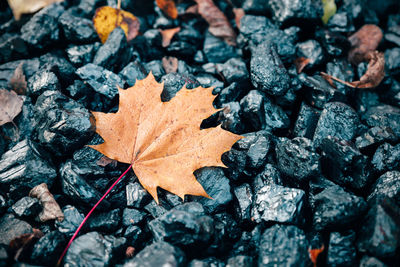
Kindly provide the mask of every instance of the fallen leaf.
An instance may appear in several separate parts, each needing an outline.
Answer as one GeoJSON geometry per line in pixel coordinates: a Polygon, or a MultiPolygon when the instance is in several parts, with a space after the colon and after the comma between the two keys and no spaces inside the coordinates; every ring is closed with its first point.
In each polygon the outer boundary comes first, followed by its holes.
{"type": "Polygon", "coordinates": [[[59,221],[63,221],[64,217],[64,215],[60,207],[49,190],[46,184],[42,183],[33,188],[30,192],[29,195],[31,197],[37,198],[40,202],[43,207],[42,211],[39,215],[39,219],[41,222],[45,222],[45,221],[57,219],[59,221]]]}
{"type": "Polygon", "coordinates": [[[384,71],[385,63],[384,54],[377,51],[373,51],[368,53],[366,59],[369,61],[367,70],[365,74],[361,77],[359,81],[347,82],[323,72],[321,74],[328,82],[332,84],[332,80],[339,82],[353,88],[374,88],[378,86],[384,78],[385,74],[385,69],[384,71]]]}
{"type": "Polygon", "coordinates": [[[115,28],[120,27],[124,30],[128,42],[134,39],[139,33],[140,23],[138,19],[131,13],[117,8],[113,8],[109,6],[105,6],[97,8],[93,20],[93,21],[96,32],[97,32],[102,43],[105,43],[109,35],[115,28]]]}
{"type": "Polygon", "coordinates": [[[111,164],[115,167],[117,165],[117,161],[111,159],[105,156],[103,156],[103,157],[99,159],[96,163],[98,166],[104,167],[111,164]]]}
{"type": "Polygon", "coordinates": [[[310,61],[310,59],[309,58],[301,57],[297,57],[299,58],[295,59],[294,63],[296,67],[297,72],[298,74],[301,73],[306,66],[310,61]]]}
{"type": "Polygon", "coordinates": [[[178,59],[175,57],[167,56],[162,58],[162,65],[167,75],[169,73],[177,72],[178,68],[178,59]]]}
{"type": "Polygon", "coordinates": [[[135,248],[131,246],[128,246],[125,253],[127,259],[128,258],[133,258],[133,257],[135,253],[135,248]]]}
{"type": "Polygon", "coordinates": [[[170,44],[173,37],[176,33],[180,31],[181,28],[179,27],[174,28],[161,30],[159,30],[161,34],[162,38],[162,47],[168,47],[170,44]]]}
{"type": "Polygon", "coordinates": [[[212,88],[205,88],[199,87],[190,90],[184,87],[168,102],[162,102],[160,96],[163,90],[163,84],[158,83],[151,73],[146,79],[136,81],[135,85],[125,90],[119,87],[119,110],[115,113],[93,112],[96,122],[96,131],[104,140],[103,144],[89,146],[110,158],[121,162],[130,164],[143,187],[158,201],[157,188],[162,188],[182,198],[187,194],[208,197],[202,186],[196,179],[193,173],[196,169],[206,166],[216,166],[225,167],[221,160],[221,154],[230,149],[233,144],[242,137],[224,130],[219,126],[214,128],[200,129],[200,125],[203,120],[218,111],[212,104],[215,97],[212,93],[212,88]]]}
{"type": "Polygon", "coordinates": [[[13,91],[9,91],[5,89],[0,89],[0,126],[4,125],[5,123],[12,122],[15,117],[21,112],[23,104],[23,100],[13,91]]]}
{"type": "Polygon", "coordinates": [[[173,19],[176,19],[178,16],[178,12],[176,8],[175,2],[172,0],[156,0],[156,2],[159,8],[168,16],[173,19]]]}
{"type": "Polygon", "coordinates": [[[26,78],[23,72],[23,62],[21,62],[15,70],[13,75],[9,82],[9,85],[13,91],[20,95],[25,95],[26,93],[27,87],[27,83],[26,78]]]}
{"type": "Polygon", "coordinates": [[[351,48],[348,55],[348,59],[352,64],[357,65],[363,61],[367,61],[367,57],[368,53],[376,50],[383,37],[382,30],[378,26],[371,24],[367,24],[362,27],[355,33],[348,38],[351,44],[351,48]]]}
{"type": "Polygon", "coordinates": [[[322,18],[321,18],[324,24],[328,23],[329,19],[336,13],[337,9],[337,7],[335,3],[335,0],[322,0],[323,8],[324,13],[323,14],[322,18]]]}
{"type": "Polygon", "coordinates": [[[197,15],[199,14],[198,9],[198,5],[196,4],[197,5],[193,5],[189,7],[185,10],[185,14],[193,14],[197,15]]]}
{"type": "Polygon", "coordinates": [[[18,261],[20,256],[24,250],[24,249],[28,247],[39,239],[45,235],[38,229],[33,228],[33,232],[31,233],[22,234],[22,235],[17,237],[10,241],[10,242],[9,246],[12,251],[15,251],[14,260],[18,261]]]}
{"type": "Polygon", "coordinates": [[[8,0],[9,5],[12,10],[15,20],[19,20],[22,14],[28,14],[33,13],[43,8],[44,7],[53,3],[65,1],[63,0],[8,0]]]}
{"type": "Polygon", "coordinates": [[[233,8],[233,12],[235,17],[235,21],[237,28],[240,28],[240,22],[241,18],[245,15],[245,13],[244,9],[240,8],[233,8]]]}
{"type": "Polygon", "coordinates": [[[320,248],[314,249],[309,249],[309,256],[312,262],[314,267],[318,266],[317,265],[317,261],[319,254],[323,252],[324,250],[324,246],[323,244],[320,248]]]}
{"type": "Polygon", "coordinates": [[[231,25],[229,21],[222,11],[214,4],[212,0],[194,0],[198,6],[198,13],[208,22],[209,26],[209,32],[215,36],[221,38],[228,44],[234,46],[236,45],[236,34],[231,25]]]}

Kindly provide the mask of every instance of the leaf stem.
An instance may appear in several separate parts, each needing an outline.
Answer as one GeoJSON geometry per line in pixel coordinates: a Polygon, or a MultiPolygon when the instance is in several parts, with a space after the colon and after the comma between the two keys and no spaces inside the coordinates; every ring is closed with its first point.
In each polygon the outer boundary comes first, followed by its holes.
{"type": "Polygon", "coordinates": [[[60,266],[63,259],[63,258],[68,250],[68,249],[78,234],[85,223],[92,213],[96,208],[104,199],[110,192],[114,187],[125,175],[132,167],[132,165],[130,165],[121,175],[110,187],[99,200],[92,208],[88,213],[79,226],[72,237],[71,238],[68,243],[59,259],[56,266],[60,266]]]}

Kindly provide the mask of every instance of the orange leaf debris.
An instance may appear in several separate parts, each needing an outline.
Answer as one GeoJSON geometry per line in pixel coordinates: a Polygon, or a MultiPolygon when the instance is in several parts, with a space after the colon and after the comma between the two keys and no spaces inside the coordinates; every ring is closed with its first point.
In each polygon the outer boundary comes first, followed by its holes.
{"type": "Polygon", "coordinates": [[[176,8],[175,2],[172,0],[156,0],[156,2],[159,8],[168,16],[173,19],[176,19],[178,16],[178,12],[176,8]]]}
{"type": "Polygon", "coordinates": [[[168,47],[170,45],[171,41],[175,34],[179,32],[181,28],[179,27],[174,28],[161,30],[159,30],[161,34],[162,38],[162,47],[168,47]]]}

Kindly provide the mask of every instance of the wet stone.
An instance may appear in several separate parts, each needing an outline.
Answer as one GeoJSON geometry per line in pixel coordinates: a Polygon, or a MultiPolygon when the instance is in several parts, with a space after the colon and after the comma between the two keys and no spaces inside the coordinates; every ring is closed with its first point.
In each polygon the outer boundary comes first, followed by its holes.
{"type": "Polygon", "coordinates": [[[220,67],[222,75],[225,79],[227,83],[231,84],[233,82],[237,82],[242,83],[246,81],[249,77],[249,74],[245,63],[242,59],[238,58],[231,58],[223,64],[220,67]]]}
{"type": "Polygon", "coordinates": [[[76,76],[76,70],[73,66],[64,56],[64,52],[59,50],[58,50],[53,53],[48,53],[44,55],[39,58],[42,70],[50,71],[55,73],[62,84],[68,84],[72,83],[76,76]]]}
{"type": "Polygon", "coordinates": [[[246,183],[243,184],[234,188],[235,204],[235,210],[239,220],[243,222],[246,222],[251,220],[251,207],[253,196],[253,194],[250,185],[246,183]]]}
{"type": "Polygon", "coordinates": [[[135,62],[131,62],[120,71],[119,75],[123,81],[124,80],[127,82],[128,86],[134,86],[136,80],[141,80],[146,78],[147,74],[147,72],[144,66],[138,61],[133,61],[135,62]]]}
{"type": "Polygon", "coordinates": [[[1,192],[9,192],[13,195],[10,197],[16,200],[28,195],[29,191],[34,187],[42,183],[46,183],[50,188],[52,185],[57,175],[53,166],[42,158],[42,157],[37,151],[33,144],[24,139],[9,150],[3,154],[0,160],[0,185],[3,191],[1,192]]]}
{"type": "Polygon", "coordinates": [[[289,0],[270,0],[269,3],[273,16],[273,19],[279,23],[290,23],[291,21],[302,20],[319,21],[323,14],[322,3],[318,1],[304,0],[293,2],[289,0]]]}
{"type": "Polygon", "coordinates": [[[329,20],[327,24],[327,27],[333,32],[341,32],[345,33],[349,32],[353,32],[355,31],[351,16],[346,12],[338,12],[332,16],[329,20]]]}
{"type": "Polygon", "coordinates": [[[388,266],[381,261],[374,257],[369,257],[371,256],[364,255],[360,261],[360,267],[386,267],[388,266]]]}
{"type": "Polygon", "coordinates": [[[310,106],[304,102],[301,105],[296,122],[294,128],[294,135],[297,137],[304,137],[309,139],[313,139],[315,129],[320,115],[320,111],[310,106]]]}
{"type": "Polygon", "coordinates": [[[379,177],[376,182],[373,186],[370,194],[367,199],[370,202],[374,202],[377,200],[383,199],[387,197],[393,199],[396,203],[400,203],[400,172],[398,171],[388,171],[379,177]]]}
{"type": "Polygon", "coordinates": [[[232,102],[225,104],[221,107],[225,108],[219,114],[218,121],[221,122],[221,127],[226,130],[230,131],[234,133],[239,134],[243,133],[245,129],[244,124],[241,120],[240,114],[241,110],[240,104],[237,102],[232,102]]]}
{"type": "Polygon", "coordinates": [[[227,205],[232,201],[232,195],[230,189],[229,179],[224,175],[224,171],[220,168],[214,167],[205,167],[193,172],[197,180],[202,186],[207,193],[212,199],[201,197],[192,196],[190,199],[195,201],[201,203],[204,209],[208,213],[215,213],[224,210],[227,205]]]}
{"type": "Polygon", "coordinates": [[[20,35],[9,35],[6,33],[0,37],[0,51],[3,51],[0,55],[0,63],[3,63],[18,59],[25,58],[28,56],[28,49],[26,44],[22,39],[20,35]]]}
{"type": "Polygon", "coordinates": [[[266,13],[268,10],[268,0],[244,0],[242,6],[242,7],[246,13],[250,13],[259,12],[266,13]]]}
{"type": "Polygon", "coordinates": [[[221,63],[225,62],[231,58],[235,57],[236,53],[234,47],[231,46],[221,39],[212,35],[211,33],[207,32],[205,37],[203,49],[203,52],[208,62],[221,63]]]}
{"type": "Polygon", "coordinates": [[[148,61],[145,65],[145,68],[147,71],[152,73],[158,82],[165,74],[165,71],[162,65],[162,61],[160,60],[154,60],[149,62],[148,61]]]}
{"type": "Polygon", "coordinates": [[[0,220],[0,245],[9,246],[10,242],[11,241],[16,238],[22,235],[23,234],[29,234],[33,232],[32,228],[27,222],[17,219],[12,215],[10,214],[5,214],[0,220]]]}
{"type": "Polygon", "coordinates": [[[143,208],[154,218],[157,218],[165,214],[169,210],[165,207],[160,205],[155,202],[155,200],[153,200],[143,208]]]}
{"type": "Polygon", "coordinates": [[[17,68],[20,63],[23,63],[23,70],[27,80],[39,70],[40,61],[36,58],[29,60],[19,60],[10,62],[0,65],[0,86],[3,88],[8,88],[10,80],[12,78],[16,68],[17,68]]]}
{"type": "Polygon", "coordinates": [[[137,183],[128,183],[126,186],[126,197],[127,201],[126,205],[131,208],[142,208],[152,200],[151,196],[140,184],[136,182],[137,183]]]}
{"type": "Polygon", "coordinates": [[[59,41],[59,37],[60,33],[57,19],[54,17],[44,13],[39,12],[32,17],[21,29],[21,38],[32,48],[41,50],[54,44],[59,41]]]}
{"type": "MultiPolygon", "coordinates": [[[[221,108],[223,104],[226,104],[230,102],[237,101],[243,93],[243,89],[238,83],[234,82],[228,86],[222,89],[214,102],[215,102],[217,108],[221,108]]],[[[204,87],[208,87],[209,86],[205,86],[201,85],[204,87]]]]}
{"type": "Polygon", "coordinates": [[[386,127],[390,127],[396,135],[400,135],[400,109],[393,106],[387,105],[379,105],[368,109],[363,116],[368,126],[372,127],[377,126],[386,127]]]}
{"type": "Polygon", "coordinates": [[[204,37],[196,28],[190,27],[181,26],[181,30],[175,34],[170,45],[166,49],[168,52],[176,56],[185,58],[191,58],[195,55],[196,51],[202,51],[198,50],[203,42],[204,37]]]}
{"type": "Polygon", "coordinates": [[[239,256],[232,257],[227,260],[227,264],[226,267],[249,267],[254,266],[254,261],[252,257],[243,255],[237,255],[239,256]]]}
{"type": "Polygon", "coordinates": [[[250,64],[250,71],[251,81],[254,87],[263,92],[267,93],[271,95],[284,95],[289,88],[290,83],[290,79],[286,69],[285,68],[276,51],[275,47],[268,42],[266,42],[257,46],[252,52],[250,64]]]}
{"type": "Polygon", "coordinates": [[[306,68],[312,68],[321,64],[325,61],[324,53],[322,48],[318,41],[314,40],[308,40],[297,44],[298,56],[300,57],[304,57],[310,60],[308,64],[307,63],[306,68]]]}
{"type": "Polygon", "coordinates": [[[346,266],[350,267],[352,266],[356,266],[357,262],[357,256],[355,244],[356,234],[352,231],[342,233],[336,232],[330,233],[328,250],[327,257],[327,265],[332,267],[339,266],[346,266]]]}
{"type": "Polygon", "coordinates": [[[275,222],[295,224],[301,225],[304,223],[304,219],[303,215],[305,203],[305,191],[298,189],[285,187],[277,185],[266,185],[255,192],[251,212],[253,220],[258,223],[263,221],[268,222],[275,222]]]}
{"type": "MultiPolygon", "coordinates": [[[[233,218],[229,213],[223,212],[213,216],[214,224],[207,224],[207,228],[214,227],[213,238],[211,244],[207,246],[207,249],[204,254],[207,255],[222,255],[227,253],[231,251],[233,245],[239,238],[241,234],[241,229],[233,218]]],[[[194,253],[189,253],[189,255],[194,253]]]]}
{"type": "MultiPolygon", "coordinates": [[[[355,80],[355,75],[353,67],[347,60],[341,59],[335,59],[331,62],[326,63],[326,73],[333,76],[343,80],[346,81],[351,81],[355,80]]],[[[342,84],[338,82],[334,82],[335,85],[338,90],[346,96],[352,93],[353,90],[345,85],[342,84]]]]}
{"type": "Polygon", "coordinates": [[[62,252],[67,242],[66,236],[58,231],[53,231],[46,234],[41,238],[37,241],[32,250],[31,259],[33,263],[42,265],[53,266],[55,265],[58,257],[62,252]]]}
{"type": "Polygon", "coordinates": [[[399,140],[400,137],[395,135],[394,131],[389,127],[383,127],[377,126],[369,129],[367,132],[360,136],[356,138],[355,143],[356,147],[362,151],[364,152],[368,152],[372,151],[376,148],[383,143],[387,142],[389,143],[393,143],[399,140]]]}
{"type": "Polygon", "coordinates": [[[278,169],[284,174],[296,180],[301,181],[305,181],[311,177],[317,175],[319,172],[319,155],[315,151],[312,141],[306,138],[302,137],[296,137],[291,140],[287,139],[279,143],[276,148],[276,156],[278,165],[278,169]]]}
{"type": "MultiPolygon", "coordinates": [[[[368,253],[370,255],[378,257],[391,257],[395,255],[397,247],[398,247],[400,238],[400,229],[396,221],[399,215],[398,214],[393,217],[386,210],[385,203],[381,202],[373,206],[368,212],[362,223],[361,228],[358,234],[357,247],[360,252],[368,253]]],[[[388,205],[394,205],[393,203],[388,205]]]]}
{"type": "Polygon", "coordinates": [[[267,163],[264,168],[254,179],[252,186],[253,191],[256,192],[266,185],[283,185],[283,182],[280,173],[277,168],[274,165],[267,163]]]}
{"type": "MultiPolygon", "coordinates": [[[[280,106],[274,103],[270,97],[266,96],[265,98],[264,105],[265,123],[265,127],[263,127],[267,130],[270,130],[274,132],[285,129],[289,128],[290,124],[290,121],[288,116],[280,106]]],[[[279,99],[277,102],[279,103],[279,99]]]]}
{"type": "Polygon", "coordinates": [[[250,129],[255,130],[261,130],[265,125],[264,99],[263,94],[256,90],[251,90],[246,96],[241,99],[240,104],[243,116],[245,120],[249,125],[250,129]]]}
{"type": "Polygon", "coordinates": [[[324,105],[324,108],[318,121],[315,132],[314,137],[314,143],[317,147],[321,143],[323,139],[329,135],[334,136],[347,141],[351,141],[355,136],[357,132],[360,123],[359,118],[356,112],[349,106],[343,103],[339,102],[332,102],[324,105]]]}
{"type": "Polygon", "coordinates": [[[101,213],[94,214],[88,219],[87,224],[87,228],[91,231],[99,231],[109,233],[115,232],[118,228],[120,224],[121,220],[121,213],[119,209],[113,209],[113,210],[101,213]]]}
{"type": "Polygon", "coordinates": [[[396,75],[400,74],[400,48],[398,47],[394,48],[385,50],[385,65],[389,71],[392,75],[396,75]]]}
{"type": "Polygon", "coordinates": [[[92,87],[94,91],[104,96],[109,99],[113,99],[118,93],[117,86],[123,88],[125,82],[117,75],[112,72],[101,67],[95,65],[90,63],[82,67],[77,70],[77,74],[83,81],[87,83],[92,87]]]}
{"type": "Polygon", "coordinates": [[[42,209],[42,207],[39,202],[38,199],[29,197],[23,197],[14,204],[11,208],[15,215],[19,217],[30,217],[32,218],[39,214],[39,213],[42,209]]]}
{"type": "Polygon", "coordinates": [[[62,14],[59,18],[58,21],[61,27],[63,33],[66,40],[73,43],[90,43],[98,40],[97,34],[93,26],[93,22],[90,20],[85,18],[79,17],[73,15],[67,11],[62,14]]]}
{"type": "Polygon", "coordinates": [[[34,109],[34,115],[36,126],[34,130],[32,138],[36,141],[44,148],[55,156],[60,157],[70,154],[75,150],[87,143],[94,133],[94,121],[90,112],[78,103],[57,91],[45,91],[37,100],[34,109]]]}
{"type": "Polygon", "coordinates": [[[314,196],[315,205],[314,212],[313,225],[317,231],[326,230],[338,230],[353,227],[353,224],[363,215],[367,208],[367,204],[362,198],[344,191],[340,186],[330,186],[314,196]]]}
{"type": "Polygon", "coordinates": [[[1,195],[0,196],[0,215],[1,215],[7,210],[8,206],[6,199],[1,195]]]}
{"type": "Polygon", "coordinates": [[[166,241],[171,244],[180,246],[184,249],[196,247],[205,246],[210,240],[214,231],[213,220],[211,217],[204,215],[204,210],[201,204],[194,202],[189,202],[176,207],[167,212],[154,220],[150,221],[149,226],[155,240],[158,241],[166,241]]]}
{"type": "Polygon", "coordinates": [[[146,216],[146,214],[142,211],[141,211],[134,209],[125,208],[123,211],[122,220],[122,224],[125,226],[135,225],[139,224],[145,220],[146,216]]]}
{"type": "Polygon", "coordinates": [[[164,88],[161,94],[161,100],[164,102],[171,100],[176,94],[176,93],[182,89],[184,85],[188,89],[192,89],[197,87],[201,84],[197,81],[195,76],[188,74],[189,75],[177,73],[169,73],[162,77],[161,81],[164,82],[164,88]]]}
{"type": "Polygon", "coordinates": [[[378,148],[373,156],[371,163],[376,171],[381,172],[398,169],[400,165],[400,144],[393,146],[387,143],[385,143],[378,147],[378,148]]]}
{"type": "Polygon", "coordinates": [[[91,266],[95,261],[98,266],[107,266],[111,264],[114,257],[115,257],[117,249],[122,249],[126,242],[126,238],[117,238],[113,236],[104,236],[96,232],[90,232],[78,237],[71,245],[66,255],[64,260],[64,264],[70,266],[91,266]]]}
{"type": "Polygon", "coordinates": [[[178,248],[168,243],[162,241],[158,241],[146,247],[140,252],[132,259],[126,262],[123,266],[126,267],[156,266],[168,266],[181,267],[185,266],[186,260],[185,254],[178,248]]]}
{"type": "Polygon", "coordinates": [[[74,207],[70,205],[66,205],[68,206],[63,207],[62,211],[64,215],[64,220],[60,223],[57,219],[55,222],[55,227],[57,228],[58,232],[69,235],[72,235],[78,227],[83,220],[84,218],[83,214],[82,214],[74,207]]]}
{"type": "Polygon", "coordinates": [[[188,265],[188,267],[210,267],[208,266],[216,267],[220,267],[224,266],[224,263],[220,260],[219,260],[214,257],[209,257],[211,258],[199,259],[195,259],[191,261],[188,265]]]}
{"type": "Polygon", "coordinates": [[[28,95],[36,98],[42,94],[44,92],[48,90],[51,91],[55,91],[60,90],[61,86],[57,76],[52,72],[48,71],[40,71],[35,74],[27,81],[28,85],[27,90],[28,95]]]}
{"type": "Polygon", "coordinates": [[[297,266],[302,267],[308,266],[311,264],[308,253],[308,243],[304,232],[295,226],[281,225],[277,224],[265,230],[261,237],[259,245],[259,251],[258,266],[297,266]]]}
{"type": "Polygon", "coordinates": [[[93,60],[93,64],[103,67],[111,71],[118,71],[126,65],[130,61],[131,57],[131,51],[128,47],[128,45],[124,31],[119,27],[112,31],[108,37],[107,41],[98,49],[95,55],[93,60]]]}
{"type": "Polygon", "coordinates": [[[100,43],[95,43],[93,44],[89,44],[74,46],[70,46],[70,47],[66,49],[66,53],[69,60],[74,66],[79,67],[80,67],[92,62],[94,55],[100,46],[100,43]]]}
{"type": "Polygon", "coordinates": [[[138,249],[140,249],[144,246],[144,242],[146,238],[146,232],[140,227],[135,225],[131,225],[126,228],[126,229],[123,236],[124,237],[127,239],[127,244],[134,247],[138,249]]]}

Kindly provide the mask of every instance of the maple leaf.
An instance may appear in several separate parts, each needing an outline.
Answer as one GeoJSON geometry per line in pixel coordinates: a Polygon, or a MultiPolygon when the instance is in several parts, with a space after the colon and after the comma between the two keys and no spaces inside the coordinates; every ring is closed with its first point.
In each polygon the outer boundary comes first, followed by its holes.
{"type": "Polygon", "coordinates": [[[0,89],[0,126],[6,124],[4,123],[12,122],[15,117],[21,112],[23,104],[23,100],[13,91],[9,91],[5,89],[0,89]]]}
{"type": "Polygon", "coordinates": [[[136,81],[135,85],[125,90],[119,87],[119,111],[114,113],[93,112],[96,122],[96,132],[104,139],[104,143],[90,146],[110,158],[131,165],[141,184],[154,198],[158,203],[157,188],[159,187],[177,195],[183,199],[186,194],[209,197],[193,174],[195,170],[205,166],[216,166],[225,167],[221,160],[221,154],[229,150],[236,141],[243,137],[224,130],[219,126],[214,128],[200,129],[200,125],[203,120],[218,111],[212,104],[215,97],[212,93],[212,88],[205,88],[199,87],[190,90],[184,87],[168,102],[162,102],[160,96],[163,89],[163,83],[158,83],[151,74],[145,79],[136,81]]]}

